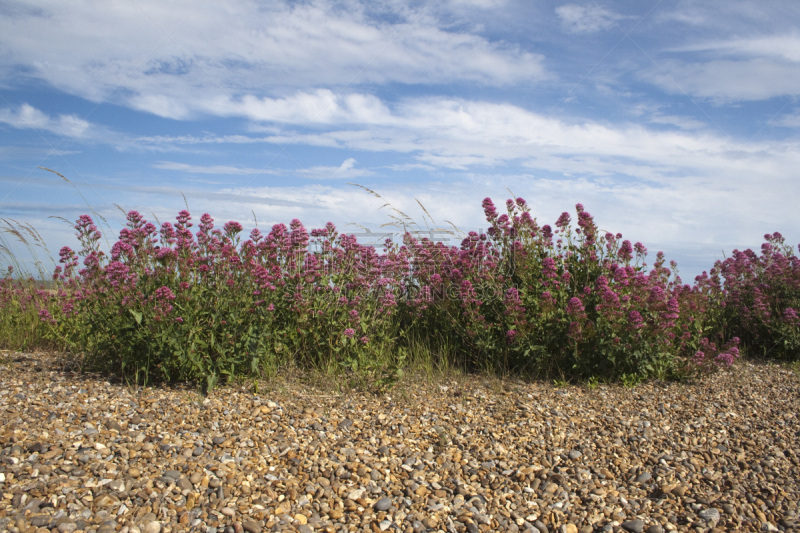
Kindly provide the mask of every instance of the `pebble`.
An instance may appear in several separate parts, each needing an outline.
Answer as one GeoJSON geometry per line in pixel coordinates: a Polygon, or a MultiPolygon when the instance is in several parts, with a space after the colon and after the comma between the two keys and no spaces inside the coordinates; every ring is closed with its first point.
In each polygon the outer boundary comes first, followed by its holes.
{"type": "Polygon", "coordinates": [[[58,531],[61,533],[71,533],[77,529],[77,524],[74,522],[61,522],[58,526],[58,531]]]}
{"type": "Polygon", "coordinates": [[[374,505],[374,509],[377,511],[387,511],[391,507],[392,503],[391,499],[387,497],[383,497],[377,501],[374,505]]]}
{"type": "Polygon", "coordinates": [[[32,533],[142,533],[181,532],[228,533],[376,531],[431,532],[592,533],[602,531],[767,531],[796,529],[800,446],[800,380],[796,373],[776,365],[741,363],[729,371],[687,383],[641,383],[632,389],[614,385],[553,387],[552,383],[500,381],[479,376],[442,378],[441,388],[413,379],[382,395],[316,389],[291,382],[278,386],[260,382],[258,391],[234,383],[201,396],[190,384],[140,389],[110,383],[99,377],[65,372],[58,360],[43,354],[29,354],[43,370],[31,373],[23,363],[0,364],[0,505],[0,531],[32,533]]]}
{"type": "Polygon", "coordinates": [[[719,521],[721,516],[719,510],[712,508],[699,511],[698,515],[702,520],[710,524],[710,527],[715,527],[719,521]]]}
{"type": "Polygon", "coordinates": [[[634,533],[641,533],[644,529],[644,522],[639,519],[634,520],[628,520],[621,523],[621,527],[625,530],[634,533]]]}
{"type": "Polygon", "coordinates": [[[243,529],[249,533],[261,533],[262,529],[262,525],[257,522],[253,520],[244,520],[242,523],[243,529]]]}

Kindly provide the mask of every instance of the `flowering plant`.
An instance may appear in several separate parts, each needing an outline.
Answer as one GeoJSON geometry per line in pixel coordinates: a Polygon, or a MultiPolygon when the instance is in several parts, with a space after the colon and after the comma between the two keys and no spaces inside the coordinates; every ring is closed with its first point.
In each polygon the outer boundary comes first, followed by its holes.
{"type": "Polygon", "coordinates": [[[8,275],[0,283],[0,343],[47,341],[85,355],[90,364],[134,379],[195,380],[212,387],[220,378],[259,373],[290,361],[305,366],[347,368],[387,384],[396,379],[407,356],[412,363],[422,349],[427,357],[468,368],[493,369],[544,376],[665,378],[730,366],[742,351],[795,359],[800,349],[800,262],[778,233],[768,235],[760,256],[751,251],[737,252],[688,285],[680,281],[674,261],[668,267],[661,251],[649,267],[645,245],[599,229],[589,211],[577,203],[574,227],[571,214],[564,212],[553,225],[539,225],[524,198],[508,199],[502,215],[488,197],[482,205],[490,227],[485,234],[470,232],[456,248],[405,233],[401,242],[386,241],[381,251],[359,244],[353,235],[339,234],[332,222],[308,232],[299,220],[274,225],[265,235],[256,227],[244,238],[242,224],[231,220],[217,230],[210,215],[204,214],[195,230],[188,210],[157,227],[132,210],[108,254],[100,248],[101,234],[90,216],[82,215],[74,225],[81,249],[61,248],[51,291],[22,284],[8,275]],[[8,335],[29,328],[25,335],[8,335]]]}

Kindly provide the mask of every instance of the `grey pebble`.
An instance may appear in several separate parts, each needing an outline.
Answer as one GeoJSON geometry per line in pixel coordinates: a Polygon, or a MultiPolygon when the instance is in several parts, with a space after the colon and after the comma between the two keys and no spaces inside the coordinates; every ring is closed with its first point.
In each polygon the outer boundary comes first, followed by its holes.
{"type": "Polygon", "coordinates": [[[733,505],[729,504],[723,504],[722,507],[723,511],[727,514],[731,515],[735,515],[737,514],[737,510],[736,509],[733,505]]]}
{"type": "Polygon", "coordinates": [[[712,527],[718,523],[720,519],[720,511],[714,508],[709,508],[699,512],[699,517],[704,521],[712,524],[712,527]]]}
{"type": "Polygon", "coordinates": [[[391,499],[387,497],[383,497],[377,501],[374,505],[374,509],[377,511],[387,511],[391,507],[392,503],[391,499]]]}
{"type": "Polygon", "coordinates": [[[30,518],[31,525],[35,527],[44,527],[48,525],[51,519],[50,515],[36,515],[30,518]]]}
{"type": "Polygon", "coordinates": [[[653,524],[648,527],[646,531],[648,532],[646,533],[663,533],[663,527],[659,524],[653,524]]]}
{"type": "Polygon", "coordinates": [[[622,523],[621,526],[624,530],[634,533],[642,533],[644,526],[644,522],[639,519],[634,520],[629,520],[622,523]]]}
{"type": "Polygon", "coordinates": [[[637,483],[646,483],[652,480],[652,475],[648,472],[644,472],[637,477],[636,480],[637,483]]]}
{"type": "Polygon", "coordinates": [[[534,528],[535,528],[541,533],[549,533],[549,531],[547,527],[542,521],[538,520],[536,520],[533,524],[534,528]]]}
{"type": "Polygon", "coordinates": [[[569,459],[574,460],[576,460],[582,457],[582,453],[580,451],[576,450],[571,450],[568,455],[569,459]]]}

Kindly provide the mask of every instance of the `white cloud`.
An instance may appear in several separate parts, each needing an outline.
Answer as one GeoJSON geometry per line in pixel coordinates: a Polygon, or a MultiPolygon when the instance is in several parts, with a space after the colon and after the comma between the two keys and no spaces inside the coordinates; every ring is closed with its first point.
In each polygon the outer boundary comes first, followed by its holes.
{"type": "Polygon", "coordinates": [[[59,115],[56,119],[50,116],[28,104],[24,102],[16,111],[10,108],[0,109],[0,122],[7,124],[15,128],[22,129],[28,128],[36,130],[43,130],[69,137],[83,137],[90,128],[90,123],[73,115],[59,115]]]}
{"type": "Polygon", "coordinates": [[[660,61],[656,65],[643,71],[642,77],[671,93],[687,93],[695,97],[708,98],[718,104],[734,102],[762,100],[785,95],[797,96],[800,91],[800,34],[795,31],[789,33],[762,35],[729,39],[704,40],[666,49],[666,53],[680,55],[660,61]]]}
{"type": "Polygon", "coordinates": [[[780,126],[790,128],[800,128],[800,114],[793,114],[780,117],[770,122],[771,125],[780,126]]]}
{"type": "Polygon", "coordinates": [[[316,179],[350,179],[366,177],[374,175],[374,172],[364,169],[359,169],[355,168],[357,161],[353,158],[348,158],[339,166],[316,166],[297,170],[297,173],[305,177],[316,179]]]}
{"type": "Polygon", "coordinates": [[[0,18],[0,77],[12,84],[19,66],[25,66],[25,79],[37,78],[60,90],[97,102],[106,99],[167,118],[182,119],[199,113],[224,114],[245,94],[256,100],[296,93],[296,88],[339,87],[378,83],[445,84],[460,81],[495,86],[536,82],[548,76],[542,64],[543,57],[507,43],[491,41],[463,30],[444,31],[435,20],[402,6],[388,5],[389,12],[377,18],[365,11],[367,5],[354,2],[340,4],[319,0],[306,3],[280,2],[262,4],[241,0],[223,3],[169,2],[147,0],[126,4],[80,0],[66,4],[52,0],[34,0],[24,9],[0,18]],[[170,34],[169,40],[159,27],[170,34]]]}
{"type": "Polygon", "coordinates": [[[0,145],[0,161],[23,160],[42,160],[48,157],[55,156],[61,156],[77,154],[82,152],[74,150],[67,150],[53,149],[46,145],[33,147],[31,146],[16,146],[0,145]]]}
{"type": "Polygon", "coordinates": [[[555,11],[566,31],[573,33],[592,33],[612,28],[618,21],[627,18],[612,12],[596,4],[590,5],[586,5],[566,4],[558,7],[555,11]]]}
{"type": "Polygon", "coordinates": [[[491,9],[500,7],[506,4],[506,0],[450,0],[450,3],[455,6],[460,6],[475,7],[483,9],[491,9]]]}
{"type": "Polygon", "coordinates": [[[671,115],[659,115],[655,115],[649,118],[649,122],[656,124],[672,125],[684,130],[694,130],[706,127],[705,123],[701,121],[681,116],[671,115]]]}
{"type": "MultiPolygon", "coordinates": [[[[656,131],[634,124],[610,125],[591,121],[572,123],[550,116],[537,114],[512,105],[442,98],[406,99],[391,109],[384,106],[366,122],[361,114],[338,106],[340,121],[330,131],[272,136],[265,138],[281,145],[293,142],[301,144],[378,152],[411,153],[419,163],[454,169],[466,169],[473,165],[492,165],[516,161],[546,169],[577,173],[614,173],[624,162],[636,177],[653,175],[653,169],[661,169],[654,175],[673,176],[679,169],[694,168],[712,169],[751,165],[756,173],[776,146],[750,144],[742,148],[732,141],[703,132],[656,131]],[[580,159],[594,157],[594,165],[587,166],[580,159]]],[[[677,117],[661,117],[664,122],[676,123],[688,129],[698,125],[687,119],[682,123],[677,117]]],[[[782,147],[784,157],[796,158],[797,146],[789,144],[782,147]]]]}
{"type": "Polygon", "coordinates": [[[191,173],[208,174],[237,175],[270,174],[276,173],[276,170],[255,168],[237,167],[220,165],[204,166],[186,164],[167,161],[160,161],[152,165],[155,168],[191,173]]]}
{"type": "Polygon", "coordinates": [[[390,113],[387,107],[376,97],[364,94],[348,94],[340,96],[327,89],[321,89],[312,93],[300,92],[285,98],[258,98],[248,94],[238,102],[220,103],[219,112],[224,108],[226,114],[241,115],[257,121],[285,122],[299,124],[309,123],[316,124],[330,124],[339,122],[362,123],[378,123],[385,122],[390,113]]]}
{"type": "MultiPolygon", "coordinates": [[[[255,137],[177,138],[176,143],[255,142],[314,146],[389,154],[407,154],[412,160],[399,164],[398,170],[420,166],[430,172],[436,169],[470,170],[519,164],[532,170],[560,173],[571,176],[626,176],[659,184],[670,182],[682,175],[698,177],[723,174],[739,183],[752,179],[773,179],[783,182],[800,162],[800,148],[795,141],[738,144],[729,138],[713,134],[694,118],[666,114],[655,108],[639,108],[638,113],[649,122],[677,126],[678,130],[650,128],[634,123],[612,124],[594,121],[569,121],[529,111],[513,105],[439,97],[408,98],[390,106],[373,97],[354,94],[337,97],[331,93],[306,94],[263,105],[263,101],[252,101],[251,112],[261,118],[285,121],[286,133],[255,137]],[[314,117],[326,127],[304,131],[314,117]],[[329,97],[334,100],[327,109],[321,108],[329,97]],[[368,105],[356,105],[352,102],[368,102],[368,105]],[[303,127],[294,133],[293,126],[303,127]]],[[[369,171],[354,168],[347,160],[342,167],[314,167],[300,172],[319,177],[367,177],[369,171]]]]}
{"type": "Polygon", "coordinates": [[[672,48],[673,51],[686,52],[708,52],[715,55],[726,56],[773,58],[794,62],[800,62],[800,34],[794,33],[775,35],[767,35],[755,37],[719,40],[698,43],[672,48]]]}
{"type": "Polygon", "coordinates": [[[668,92],[676,94],[686,93],[693,96],[710,99],[718,104],[745,101],[757,101],[787,95],[796,96],[800,91],[800,63],[791,63],[764,58],[754,59],[721,59],[704,62],[686,62],[671,60],[660,62],[658,66],[645,70],[642,75],[647,80],[661,87],[668,92]]]}

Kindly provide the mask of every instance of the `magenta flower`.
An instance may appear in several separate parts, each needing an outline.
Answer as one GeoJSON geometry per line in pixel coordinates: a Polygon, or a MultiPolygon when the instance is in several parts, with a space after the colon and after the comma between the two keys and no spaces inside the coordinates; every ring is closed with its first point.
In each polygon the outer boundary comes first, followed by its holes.
{"type": "Polygon", "coordinates": [[[703,351],[697,350],[699,351],[696,351],[693,357],[695,364],[700,365],[704,362],[705,358],[705,354],[703,351]]]}
{"type": "Polygon", "coordinates": [[[52,316],[48,310],[46,309],[40,309],[38,313],[39,316],[41,321],[46,322],[52,322],[53,320],[52,316]]]}
{"type": "Polygon", "coordinates": [[[641,315],[638,311],[633,310],[629,313],[628,317],[628,321],[631,326],[637,329],[643,326],[643,319],[641,315]]]}
{"type": "Polygon", "coordinates": [[[348,328],[344,330],[344,335],[348,338],[352,338],[354,335],[355,334],[355,330],[351,328],[348,328]]]}
{"type": "Polygon", "coordinates": [[[176,297],[170,288],[165,286],[163,286],[155,291],[155,300],[175,300],[176,297]]]}
{"type": "Polygon", "coordinates": [[[224,226],[224,233],[230,237],[233,237],[239,233],[244,229],[241,224],[235,221],[228,221],[224,226]]]}
{"type": "Polygon", "coordinates": [[[554,259],[550,257],[545,257],[542,262],[542,271],[545,278],[554,278],[557,274],[556,269],[556,265],[554,259]]]}
{"type": "Polygon", "coordinates": [[[572,297],[569,301],[567,307],[567,313],[571,315],[582,313],[585,309],[583,304],[579,297],[572,297]]]}
{"type": "Polygon", "coordinates": [[[482,205],[487,221],[491,222],[497,218],[497,211],[491,199],[487,197],[483,200],[482,205]]]}
{"type": "Polygon", "coordinates": [[[632,259],[633,255],[633,248],[631,242],[628,240],[624,240],[617,253],[619,258],[623,261],[628,261],[632,259]]]}

